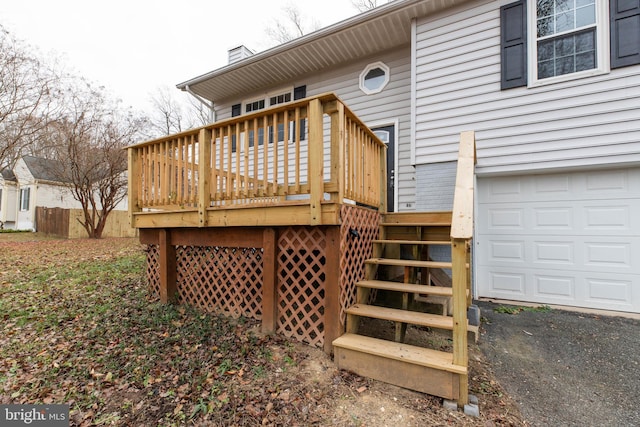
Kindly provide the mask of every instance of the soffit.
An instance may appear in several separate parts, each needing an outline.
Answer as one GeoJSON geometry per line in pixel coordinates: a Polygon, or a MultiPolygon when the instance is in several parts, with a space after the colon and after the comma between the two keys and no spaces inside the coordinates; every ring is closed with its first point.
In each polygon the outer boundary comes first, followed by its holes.
{"type": "Polygon", "coordinates": [[[267,87],[276,86],[306,74],[333,67],[403,45],[411,43],[411,19],[424,16],[466,1],[464,0],[397,0],[377,8],[263,52],[177,85],[178,89],[189,90],[200,97],[217,102],[261,90],[267,87]]]}

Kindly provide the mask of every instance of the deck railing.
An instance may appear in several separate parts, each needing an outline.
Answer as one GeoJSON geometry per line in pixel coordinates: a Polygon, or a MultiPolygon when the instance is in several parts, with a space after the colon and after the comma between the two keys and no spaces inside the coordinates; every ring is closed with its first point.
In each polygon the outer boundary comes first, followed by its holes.
{"type": "Polygon", "coordinates": [[[206,226],[206,211],[234,207],[266,207],[307,201],[310,207],[311,225],[320,223],[320,205],[327,201],[340,202],[347,200],[385,210],[386,170],[386,146],[334,94],[326,94],[278,106],[265,110],[221,121],[204,127],[146,142],[129,147],[129,190],[130,212],[154,211],[197,210],[201,213],[200,225],[206,226]]]}

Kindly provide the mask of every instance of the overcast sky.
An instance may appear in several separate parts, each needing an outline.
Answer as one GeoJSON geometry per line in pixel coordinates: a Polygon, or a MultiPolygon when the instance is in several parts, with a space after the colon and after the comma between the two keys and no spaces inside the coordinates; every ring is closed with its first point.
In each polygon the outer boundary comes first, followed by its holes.
{"type": "Polygon", "coordinates": [[[310,26],[313,18],[324,27],[358,13],[349,0],[296,1],[286,0],[102,0],[1,0],[0,5],[0,23],[17,38],[38,49],[43,55],[52,54],[63,59],[64,63],[78,74],[108,89],[112,94],[138,109],[148,108],[148,98],[160,85],[174,88],[176,84],[226,65],[228,49],[243,44],[254,50],[261,51],[272,45],[264,30],[278,18],[284,21],[282,8],[289,4],[296,4],[306,17],[305,25],[310,26]]]}

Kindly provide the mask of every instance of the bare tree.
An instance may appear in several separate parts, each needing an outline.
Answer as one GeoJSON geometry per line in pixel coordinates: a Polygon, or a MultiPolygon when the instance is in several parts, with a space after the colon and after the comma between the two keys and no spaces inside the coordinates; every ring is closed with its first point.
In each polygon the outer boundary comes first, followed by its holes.
{"type": "Polygon", "coordinates": [[[66,91],[66,113],[63,118],[50,125],[50,136],[54,143],[60,170],[55,171],[58,180],[68,187],[74,198],[80,202],[84,215],[80,222],[87,232],[90,238],[101,238],[108,216],[127,195],[127,155],[123,148],[137,141],[147,126],[145,119],[136,116],[130,111],[121,112],[120,104],[110,102],[102,90],[93,88],[86,82],[80,81],[66,91]]]}
{"type": "Polygon", "coordinates": [[[315,20],[311,20],[309,24],[305,24],[306,19],[305,18],[296,5],[290,4],[282,9],[284,16],[284,20],[276,20],[273,25],[265,30],[270,39],[279,44],[285,43],[294,39],[300,37],[309,32],[317,30],[320,26],[319,22],[315,20]]]}
{"type": "Polygon", "coordinates": [[[210,112],[208,107],[194,97],[186,93],[165,87],[158,87],[154,93],[150,95],[149,100],[151,107],[151,113],[149,119],[151,134],[147,137],[152,138],[177,133],[200,126],[206,125],[210,123],[210,112]]]}
{"type": "Polygon", "coordinates": [[[153,108],[150,121],[153,132],[159,135],[169,135],[173,133],[178,133],[192,127],[188,120],[183,107],[172,95],[168,87],[158,87],[155,93],[150,96],[150,102],[153,108]]]}
{"type": "Polygon", "coordinates": [[[29,48],[16,39],[0,25],[0,170],[13,164],[25,146],[37,139],[37,135],[45,128],[56,106],[58,76],[44,65],[35,55],[29,52],[29,48]]]}
{"type": "Polygon", "coordinates": [[[361,13],[375,8],[378,7],[378,1],[376,0],[351,0],[352,5],[361,13]]]}

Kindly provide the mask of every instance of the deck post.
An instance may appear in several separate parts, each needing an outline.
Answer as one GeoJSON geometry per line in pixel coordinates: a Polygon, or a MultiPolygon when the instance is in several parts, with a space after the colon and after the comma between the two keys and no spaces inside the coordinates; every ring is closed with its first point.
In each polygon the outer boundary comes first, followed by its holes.
{"type": "Polygon", "coordinates": [[[338,187],[337,193],[332,194],[332,200],[340,203],[344,200],[345,188],[345,122],[344,105],[340,101],[336,105],[336,110],[331,112],[331,183],[337,183],[338,187]]]}
{"type": "MultiPolygon", "coordinates": [[[[467,268],[466,264],[467,256],[467,245],[465,239],[452,238],[452,282],[453,294],[452,298],[453,306],[453,364],[461,366],[468,367],[467,326],[467,268]]],[[[459,385],[460,395],[458,399],[458,406],[463,406],[468,403],[468,374],[459,374],[459,385]]]]}
{"type": "Polygon", "coordinates": [[[262,259],[263,265],[262,304],[262,333],[275,333],[277,326],[277,310],[278,306],[277,277],[277,232],[275,228],[264,228],[263,233],[263,255],[262,259]]]}
{"type": "Polygon", "coordinates": [[[175,246],[172,245],[171,240],[170,231],[166,229],[159,229],[159,253],[160,299],[162,303],[176,303],[177,283],[176,255],[175,246]]]}
{"type": "Polygon", "coordinates": [[[198,154],[198,221],[200,227],[207,227],[207,209],[210,205],[211,198],[210,195],[210,182],[211,164],[212,130],[204,128],[200,130],[198,140],[199,147],[198,154]]]}
{"type": "Polygon", "coordinates": [[[135,228],[134,213],[140,211],[139,194],[139,183],[141,182],[141,178],[139,175],[139,157],[137,149],[133,148],[128,148],[128,208],[129,224],[131,228],[135,228]]]}
{"type": "Polygon", "coordinates": [[[308,170],[310,190],[310,226],[316,226],[322,224],[321,211],[321,204],[324,197],[323,184],[324,184],[323,157],[324,151],[323,142],[323,110],[320,100],[316,98],[311,100],[309,104],[308,116],[309,120],[308,163],[308,170]]]}
{"type": "Polygon", "coordinates": [[[330,226],[326,228],[326,251],[325,274],[325,291],[324,314],[324,352],[331,355],[333,348],[332,342],[344,333],[340,320],[340,263],[342,251],[340,249],[340,226],[330,226]]]}

